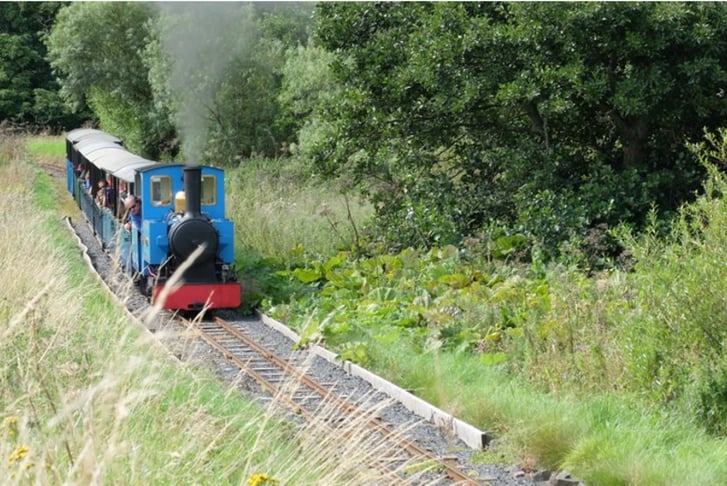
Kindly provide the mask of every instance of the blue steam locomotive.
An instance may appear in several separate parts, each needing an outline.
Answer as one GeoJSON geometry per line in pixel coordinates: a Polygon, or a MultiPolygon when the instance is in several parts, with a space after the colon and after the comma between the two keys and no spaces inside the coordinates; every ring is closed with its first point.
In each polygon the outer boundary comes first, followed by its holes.
{"type": "Polygon", "coordinates": [[[120,139],[97,129],[77,129],[69,132],[66,138],[66,163],[67,189],[71,193],[105,249],[117,257],[123,268],[132,273],[144,292],[166,309],[196,311],[203,309],[236,308],[241,304],[241,287],[234,270],[234,224],[225,215],[224,170],[215,167],[165,164],[145,159],[126,150],[120,139]],[[141,212],[133,225],[127,224],[131,213],[140,213],[134,201],[140,203],[141,212]]]}

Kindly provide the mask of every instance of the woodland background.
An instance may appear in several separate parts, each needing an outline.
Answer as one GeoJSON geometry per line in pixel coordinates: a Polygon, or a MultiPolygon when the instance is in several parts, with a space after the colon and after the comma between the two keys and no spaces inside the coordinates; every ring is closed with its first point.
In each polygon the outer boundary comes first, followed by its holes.
{"type": "Polygon", "coordinates": [[[727,14],[719,4],[705,3],[425,3],[262,3],[218,5],[211,9],[200,4],[82,3],[75,5],[30,2],[2,4],[0,119],[35,129],[65,130],[89,121],[122,136],[129,147],[152,159],[179,158],[235,167],[254,155],[300,158],[317,174],[345,176],[347,190],[363,191],[377,210],[370,230],[389,249],[463,242],[467,238],[508,238],[513,250],[528,252],[536,247],[549,257],[560,255],[564,246],[585,250],[591,264],[620,252],[605,231],[623,222],[641,229],[651,208],[666,219],[699,189],[706,170],[686,147],[722,125],[726,114],[727,14]]]}

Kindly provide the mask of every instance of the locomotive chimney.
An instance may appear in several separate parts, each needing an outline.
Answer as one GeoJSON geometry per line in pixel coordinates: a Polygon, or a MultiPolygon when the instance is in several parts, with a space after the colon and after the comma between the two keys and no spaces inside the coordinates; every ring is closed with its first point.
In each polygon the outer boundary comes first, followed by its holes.
{"type": "Polygon", "coordinates": [[[186,199],[186,209],[185,216],[197,217],[201,215],[201,168],[197,166],[186,166],[184,169],[184,188],[186,199]]]}

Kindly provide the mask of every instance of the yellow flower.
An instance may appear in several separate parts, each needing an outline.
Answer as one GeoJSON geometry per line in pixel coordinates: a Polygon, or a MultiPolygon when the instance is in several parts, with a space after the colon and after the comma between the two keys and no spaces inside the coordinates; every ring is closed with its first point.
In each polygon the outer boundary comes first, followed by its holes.
{"type": "Polygon", "coordinates": [[[273,478],[269,475],[264,473],[258,473],[253,475],[248,479],[248,483],[250,486],[254,486],[269,485],[278,484],[280,480],[273,478]]]}
{"type": "Polygon", "coordinates": [[[17,446],[8,459],[8,467],[10,467],[17,462],[20,462],[26,455],[29,450],[28,446],[17,446]]]}
{"type": "Polygon", "coordinates": [[[8,435],[13,436],[17,433],[18,421],[17,417],[10,416],[5,418],[4,418],[0,429],[7,429],[8,435]]]}

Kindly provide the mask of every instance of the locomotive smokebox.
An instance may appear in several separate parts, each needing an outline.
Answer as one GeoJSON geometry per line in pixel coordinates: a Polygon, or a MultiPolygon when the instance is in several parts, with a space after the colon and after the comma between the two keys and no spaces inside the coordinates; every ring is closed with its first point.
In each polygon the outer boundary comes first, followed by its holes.
{"type": "Polygon", "coordinates": [[[186,166],[183,170],[184,188],[186,203],[186,207],[184,215],[179,222],[169,227],[168,235],[169,248],[178,263],[185,261],[200,247],[205,248],[194,263],[184,272],[183,279],[188,283],[207,282],[215,275],[215,259],[218,252],[219,244],[218,234],[212,223],[201,214],[201,167],[186,166]]]}
{"type": "Polygon", "coordinates": [[[199,167],[186,166],[183,170],[184,182],[184,188],[186,199],[186,208],[185,217],[201,217],[201,168],[199,167]]]}

